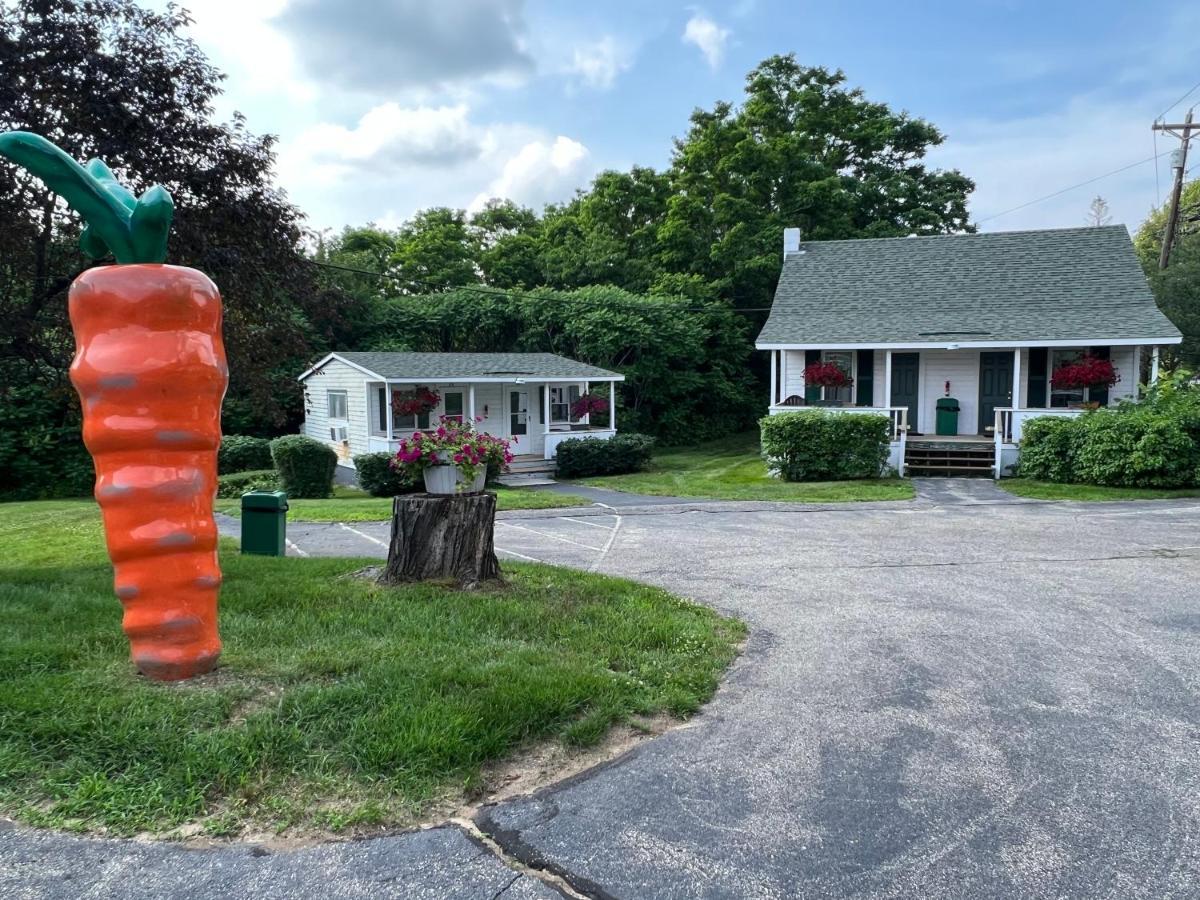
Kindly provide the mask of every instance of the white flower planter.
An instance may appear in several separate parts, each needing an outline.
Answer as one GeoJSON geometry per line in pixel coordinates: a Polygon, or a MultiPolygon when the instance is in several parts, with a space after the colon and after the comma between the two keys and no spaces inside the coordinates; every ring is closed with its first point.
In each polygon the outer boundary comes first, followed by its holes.
{"type": "Polygon", "coordinates": [[[424,468],[423,474],[426,491],[431,494],[454,494],[458,483],[459,471],[457,466],[451,465],[437,465],[424,468]]]}
{"type": "Polygon", "coordinates": [[[467,482],[460,469],[458,479],[463,493],[477,493],[485,490],[487,471],[484,465],[476,474],[471,482],[467,482]]]}

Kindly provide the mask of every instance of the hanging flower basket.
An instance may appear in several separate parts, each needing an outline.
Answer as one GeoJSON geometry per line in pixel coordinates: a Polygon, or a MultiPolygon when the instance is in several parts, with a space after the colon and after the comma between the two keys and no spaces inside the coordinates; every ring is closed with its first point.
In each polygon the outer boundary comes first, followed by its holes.
{"type": "Polygon", "coordinates": [[[424,415],[435,409],[441,400],[440,394],[428,388],[420,387],[413,391],[403,392],[393,392],[392,399],[393,413],[400,416],[417,416],[424,415]]]}
{"type": "Polygon", "coordinates": [[[1055,370],[1051,378],[1052,388],[1058,390],[1076,390],[1090,388],[1110,388],[1119,382],[1120,377],[1111,361],[1090,355],[1085,355],[1072,362],[1064,364],[1055,370]]]}
{"type": "Polygon", "coordinates": [[[821,362],[806,366],[803,373],[806,385],[833,388],[849,387],[854,381],[848,373],[835,363],[831,362],[821,362]]]}
{"type": "Polygon", "coordinates": [[[571,404],[571,414],[573,419],[581,419],[592,414],[601,414],[607,412],[609,407],[608,400],[596,394],[590,393],[584,393],[571,404]]]}

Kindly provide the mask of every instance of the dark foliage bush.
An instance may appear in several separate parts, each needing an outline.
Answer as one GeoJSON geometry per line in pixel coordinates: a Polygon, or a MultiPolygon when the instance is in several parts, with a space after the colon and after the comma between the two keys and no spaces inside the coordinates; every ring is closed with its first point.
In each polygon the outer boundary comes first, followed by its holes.
{"type": "Polygon", "coordinates": [[[1071,481],[1082,430],[1076,426],[1077,419],[1054,416],[1044,416],[1027,420],[1023,425],[1019,468],[1021,476],[1045,481],[1062,482],[1071,481]]]}
{"type": "Polygon", "coordinates": [[[218,471],[220,475],[257,470],[270,469],[273,464],[269,439],[243,435],[224,435],[218,453],[218,471]]]}
{"type": "Polygon", "coordinates": [[[273,468],[239,472],[218,476],[217,497],[221,499],[238,499],[246,492],[254,490],[280,490],[280,482],[278,473],[273,468]]]}
{"type": "Polygon", "coordinates": [[[93,490],[95,475],[91,458],[82,443],[77,401],[69,385],[56,393],[40,385],[0,386],[0,500],[27,500],[89,496],[93,490]]]}
{"type": "Polygon", "coordinates": [[[291,498],[326,498],[332,495],[333,476],[337,463],[337,455],[329,446],[304,435],[288,435],[273,440],[270,445],[272,458],[282,486],[291,498]]]}
{"type": "Polygon", "coordinates": [[[417,487],[412,478],[391,468],[392,454],[383,452],[356,455],[353,460],[356,468],[358,485],[371,496],[382,497],[394,496],[415,491],[417,487]]]}
{"type": "Polygon", "coordinates": [[[836,413],[807,410],[765,417],[760,421],[762,452],[769,468],[778,472],[785,480],[798,482],[874,478],[880,475],[888,457],[892,425],[886,416],[852,413],[836,413]]]}
{"type": "Polygon", "coordinates": [[[565,478],[572,478],[629,473],[643,470],[650,460],[655,442],[654,438],[643,434],[623,433],[608,439],[594,438],[572,438],[558,444],[556,458],[558,475],[565,478]]]}

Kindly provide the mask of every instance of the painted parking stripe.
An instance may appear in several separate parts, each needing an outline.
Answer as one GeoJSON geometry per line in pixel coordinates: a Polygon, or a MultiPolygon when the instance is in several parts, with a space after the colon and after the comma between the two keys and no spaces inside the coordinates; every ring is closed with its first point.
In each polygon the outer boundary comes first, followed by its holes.
{"type": "Polygon", "coordinates": [[[286,547],[300,557],[309,557],[309,553],[300,548],[300,547],[291,540],[285,538],[286,547]]]}
{"type": "Polygon", "coordinates": [[[513,551],[502,547],[496,546],[495,549],[497,553],[505,553],[526,561],[537,563],[543,562],[542,560],[513,551]]]}
{"type": "Polygon", "coordinates": [[[515,525],[506,521],[498,521],[496,525],[503,525],[510,528],[526,531],[544,537],[581,547],[596,552],[600,552],[602,548],[585,544],[547,532],[545,532],[519,525],[515,525]]]}
{"type": "Polygon", "coordinates": [[[383,548],[388,549],[387,543],[371,536],[357,529],[351,527],[343,523],[338,523],[339,527],[383,548]]]}
{"type": "Polygon", "coordinates": [[[589,521],[588,520],[563,516],[556,517],[563,521],[573,522],[577,524],[586,525],[608,531],[613,529],[609,526],[603,525],[589,521]]]}

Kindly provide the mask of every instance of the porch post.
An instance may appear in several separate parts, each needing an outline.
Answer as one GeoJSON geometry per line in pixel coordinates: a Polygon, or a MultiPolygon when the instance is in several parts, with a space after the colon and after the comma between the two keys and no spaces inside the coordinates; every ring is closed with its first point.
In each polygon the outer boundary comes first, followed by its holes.
{"type": "MultiPolygon", "coordinates": [[[[893,351],[889,348],[885,353],[884,395],[883,408],[890,408],[891,404],[892,368],[893,351]]],[[[908,423],[910,426],[915,427],[915,423],[908,423]]]]}
{"type": "Polygon", "coordinates": [[[616,414],[615,391],[615,381],[609,381],[610,389],[609,406],[610,430],[616,432],[616,414]]]}
{"type": "Polygon", "coordinates": [[[1021,398],[1021,352],[1020,348],[1014,348],[1013,376],[1013,395],[1011,404],[1014,409],[1021,407],[1020,396],[1021,398]]]}
{"type": "Polygon", "coordinates": [[[777,371],[779,352],[777,349],[770,352],[770,388],[769,409],[777,404],[778,400],[777,379],[777,371]]]}
{"type": "Polygon", "coordinates": [[[544,383],[542,387],[543,395],[543,408],[545,413],[544,434],[549,436],[551,429],[551,425],[552,415],[550,403],[550,387],[548,383],[544,383]]]}
{"type": "Polygon", "coordinates": [[[391,386],[385,381],[384,386],[386,401],[385,405],[386,411],[386,440],[390,442],[393,438],[393,429],[394,425],[393,420],[393,411],[391,386]]]}
{"type": "Polygon", "coordinates": [[[1137,399],[1141,397],[1140,386],[1140,368],[1141,346],[1134,346],[1132,353],[1132,370],[1135,381],[1134,394],[1134,398],[1137,399]]]}
{"type": "Polygon", "coordinates": [[[1155,345],[1152,349],[1150,381],[1152,386],[1157,382],[1159,375],[1159,366],[1160,360],[1159,347],[1155,345]]]}
{"type": "Polygon", "coordinates": [[[473,427],[475,423],[475,419],[476,415],[475,410],[475,387],[474,383],[470,383],[468,387],[468,409],[469,421],[473,427]]]}

